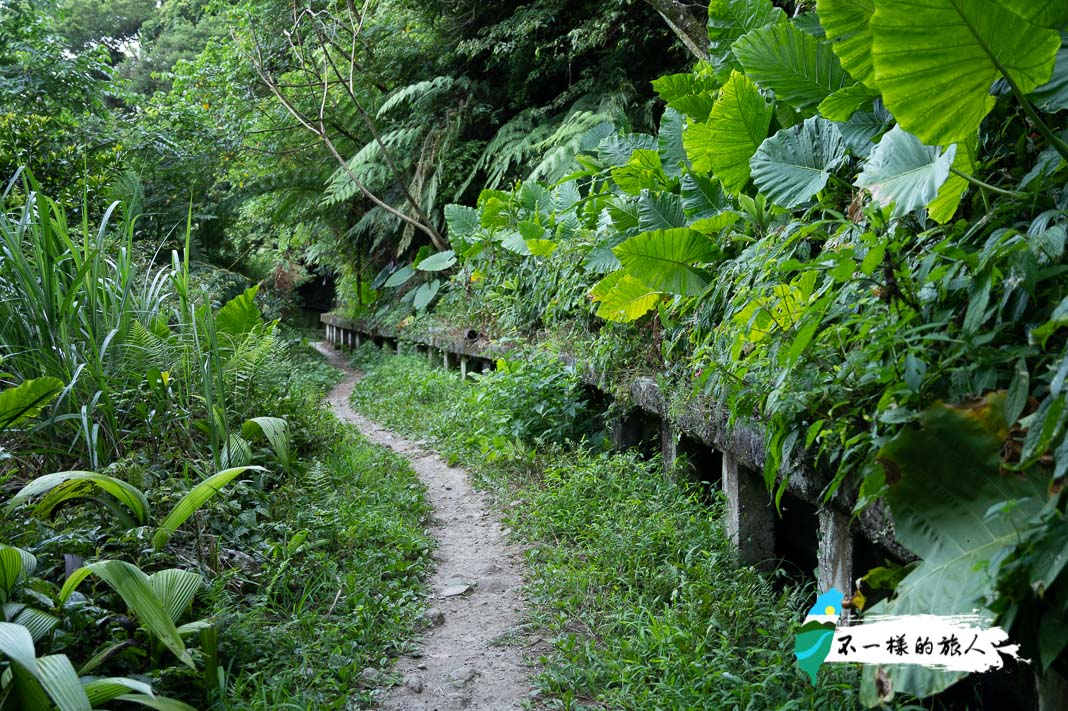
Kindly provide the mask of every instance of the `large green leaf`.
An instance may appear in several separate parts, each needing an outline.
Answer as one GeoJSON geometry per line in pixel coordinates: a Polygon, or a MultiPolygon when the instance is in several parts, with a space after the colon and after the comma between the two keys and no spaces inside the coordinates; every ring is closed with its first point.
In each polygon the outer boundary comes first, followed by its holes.
{"type": "Polygon", "coordinates": [[[255,285],[238,296],[232,299],[219,309],[215,317],[216,331],[234,336],[245,334],[262,325],[262,318],[260,310],[255,303],[255,299],[259,286],[255,285]]]}
{"type": "Polygon", "coordinates": [[[732,72],[713,107],[708,122],[689,126],[684,135],[684,145],[695,171],[702,173],[712,173],[728,192],[738,193],[749,181],[749,160],[768,134],[773,108],[764,99],[755,85],[744,74],[732,72]]]}
{"type": "Polygon", "coordinates": [[[92,711],[92,705],[69,658],[64,654],[41,656],[37,661],[41,674],[40,683],[52,699],[59,711],[92,711]]]}
{"type": "Polygon", "coordinates": [[[197,711],[196,708],[178,700],[162,696],[150,696],[139,694],[125,694],[116,698],[119,700],[138,704],[159,711],[197,711]]]}
{"type": "Polygon", "coordinates": [[[438,252],[427,257],[418,263],[417,268],[422,271],[436,272],[445,270],[455,265],[457,261],[455,254],[453,250],[445,250],[447,251],[438,252]]]}
{"type": "Polygon", "coordinates": [[[872,48],[872,38],[869,23],[874,10],[874,0],[817,0],[816,6],[818,16],[835,53],[839,58],[842,66],[855,80],[869,87],[875,87],[871,54],[872,48]]]}
{"type": "Polygon", "coordinates": [[[687,157],[683,146],[682,137],[685,126],[685,120],[682,114],[669,106],[662,115],[658,139],[658,151],[660,155],[663,169],[668,176],[679,177],[683,168],[688,166],[687,157]]]}
{"type": "Polygon", "coordinates": [[[862,171],[855,181],[855,185],[868,189],[876,202],[883,206],[894,204],[893,216],[899,216],[926,205],[937,197],[938,191],[949,175],[956,152],[955,144],[944,152],[937,148],[924,145],[914,136],[897,126],[886,134],[872,152],[862,171]]]}
{"type": "MultiPolygon", "coordinates": [[[[921,429],[904,429],[881,450],[877,457],[887,470],[888,496],[898,540],[923,560],[900,582],[892,599],[872,608],[869,614],[966,614],[982,606],[985,597],[993,592],[992,579],[981,570],[1005,548],[1015,545],[1023,525],[1040,510],[1047,497],[1044,475],[1036,471],[1025,477],[1000,474],[1000,452],[1008,432],[1003,415],[1003,399],[999,393],[972,407],[956,408],[939,403],[921,415],[921,429]],[[1016,503],[990,515],[993,505],[1010,501],[1016,503]]],[[[923,697],[944,689],[963,674],[942,672],[916,665],[902,665],[885,669],[894,689],[923,697]]],[[[872,697],[874,673],[865,672],[866,696],[872,697]]]]}
{"type": "Polygon", "coordinates": [[[173,622],[177,622],[183,612],[188,609],[196,593],[204,583],[203,576],[193,571],[178,569],[166,569],[152,574],[149,578],[149,584],[173,622]]]}
{"type": "Polygon", "coordinates": [[[108,560],[88,564],[74,571],[61,589],[60,600],[65,602],[84,579],[91,575],[96,575],[116,591],[135,615],[139,623],[173,653],[183,663],[192,668],[196,667],[163,603],[153,590],[147,575],[134,565],[121,560],[108,560]]]}
{"type": "Polygon", "coordinates": [[[59,618],[53,615],[20,603],[8,603],[3,606],[4,617],[9,621],[24,627],[30,632],[31,637],[35,642],[50,634],[58,627],[60,622],[59,618]]]}
{"type": "Polygon", "coordinates": [[[810,199],[825,186],[831,174],[842,162],[845,157],[844,141],[836,125],[822,118],[812,117],[798,125],[778,132],[764,141],[750,162],[754,182],[772,203],[790,209],[810,199]]]}
{"type": "Polygon", "coordinates": [[[638,280],[657,291],[686,295],[698,295],[707,285],[707,281],[692,264],[714,260],[720,253],[719,247],[706,236],[687,228],[679,228],[644,233],[626,240],[613,250],[627,271],[638,280]]]}
{"type": "Polygon", "coordinates": [[[600,303],[596,316],[610,321],[627,322],[636,320],[655,307],[661,297],[660,293],[639,281],[629,274],[622,270],[609,275],[593,289],[599,294],[594,299],[600,303]]]}
{"type": "Polygon", "coordinates": [[[639,194],[642,190],[662,190],[668,185],[668,177],[663,169],[659,153],[655,150],[645,149],[639,149],[633,151],[629,161],[624,165],[612,169],[611,174],[614,181],[625,192],[635,195],[639,194]]]}
{"type": "Polygon", "coordinates": [[[480,217],[478,209],[468,206],[453,204],[445,205],[444,212],[445,220],[448,229],[447,233],[450,243],[463,245],[471,243],[476,233],[481,226],[480,217]]]}
{"type": "Polygon", "coordinates": [[[205,503],[236,477],[247,471],[263,471],[263,467],[253,466],[233,467],[219,472],[193,487],[175,506],[153,536],[152,543],[156,550],[161,549],[177,529],[205,503]]]}
{"type": "MultiPolygon", "coordinates": [[[[383,285],[384,288],[393,288],[401,286],[409,280],[415,275],[415,269],[410,264],[406,264],[398,269],[390,275],[383,285]]],[[[476,221],[477,219],[477,210],[476,212],[476,221]]]]}
{"type": "Polygon", "coordinates": [[[683,227],[687,224],[680,196],[670,193],[651,193],[647,191],[643,191],[638,200],[639,229],[645,231],[683,227]]]}
{"type": "Polygon", "coordinates": [[[1045,83],[1050,78],[1061,39],[1056,31],[1037,26],[1024,18],[1044,9],[1029,0],[876,0],[871,24],[875,78],[886,105],[902,127],[929,145],[946,145],[962,141],[974,134],[995,103],[990,86],[1003,74],[1026,93],[1045,83]]]}
{"type": "Polygon", "coordinates": [[[786,20],[784,11],[774,6],[770,0],[711,0],[708,9],[708,22],[707,26],[710,43],[709,49],[713,64],[722,65],[731,63],[732,55],[731,46],[740,37],[753,30],[772,23],[778,23],[786,20]]]}
{"type": "Polygon", "coordinates": [[[10,501],[7,507],[9,511],[30,498],[43,494],[47,494],[36,508],[36,514],[47,517],[59,506],[69,501],[89,497],[95,489],[106,493],[121,503],[136,519],[142,526],[148,522],[150,514],[149,504],[146,497],[140,490],[128,483],[119,479],[94,472],[82,471],[68,471],[45,475],[34,480],[21,489],[10,501]]]}
{"type": "Polygon", "coordinates": [[[8,545],[0,544],[0,603],[9,600],[17,584],[31,576],[36,568],[37,562],[35,557],[23,549],[8,545]]]}
{"type": "Polygon", "coordinates": [[[111,677],[107,678],[96,678],[83,680],[82,685],[93,707],[112,700],[132,691],[149,696],[154,696],[151,686],[145,682],[123,677],[111,677]]]}
{"type": "Polygon", "coordinates": [[[292,463],[290,451],[290,440],[288,424],[283,418],[262,416],[250,418],[242,426],[242,433],[245,438],[251,439],[257,432],[263,435],[271,445],[279,462],[286,469],[290,468],[292,463]]]}
{"type": "MultiPolygon", "coordinates": [[[[969,186],[968,180],[957,174],[951,174],[939,189],[937,195],[928,205],[929,216],[938,223],[943,224],[951,220],[955,214],[963,196],[969,186]]],[[[973,175],[976,171],[977,165],[978,137],[977,135],[957,145],[956,152],[952,168],[966,175],[973,175]]]]}
{"type": "Polygon", "coordinates": [[[26,420],[37,416],[40,412],[63,388],[63,384],[60,380],[50,377],[25,380],[18,386],[0,391],[0,431],[18,424],[26,420]]]}
{"type": "Polygon", "coordinates": [[[1056,57],[1054,71],[1049,81],[1033,91],[1030,97],[1033,102],[1041,109],[1048,112],[1054,112],[1068,108],[1068,33],[1061,33],[1062,43],[1056,57]]]}
{"type": "Polygon", "coordinates": [[[682,203],[683,209],[688,216],[694,219],[713,217],[731,206],[720,186],[716,181],[694,173],[688,173],[683,179],[681,185],[682,203]]]}
{"type": "Polygon", "coordinates": [[[830,45],[797,28],[791,23],[780,23],[749,32],[732,45],[734,53],[746,71],[748,77],[764,88],[774,91],[776,98],[801,110],[814,110],[824,99],[853,82],[852,78],[843,70],[830,45]]]}

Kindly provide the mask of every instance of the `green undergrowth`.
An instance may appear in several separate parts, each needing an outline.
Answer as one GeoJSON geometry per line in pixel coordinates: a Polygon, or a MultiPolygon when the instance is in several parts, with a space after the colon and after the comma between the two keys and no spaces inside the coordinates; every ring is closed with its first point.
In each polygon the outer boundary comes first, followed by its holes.
{"type": "MultiPolygon", "coordinates": [[[[234,513],[244,526],[247,545],[260,553],[253,559],[223,549],[219,557],[228,569],[213,582],[212,597],[216,614],[225,622],[219,635],[232,671],[229,700],[220,709],[338,709],[369,706],[376,679],[360,677],[364,668],[385,669],[406,646],[423,608],[423,587],[432,541],[424,532],[428,509],[422,484],[405,460],[371,443],[332,416],[324,416],[316,436],[315,456],[304,472],[284,482],[263,506],[234,513]]],[[[307,346],[293,349],[293,386],[321,397],[341,374],[307,346]]]]}
{"type": "Polygon", "coordinates": [[[858,676],[853,668],[825,667],[814,689],[797,668],[792,655],[795,628],[815,593],[810,586],[797,586],[737,564],[721,525],[722,501],[704,502],[692,487],[663,476],[658,462],[643,462],[634,455],[600,451],[586,443],[501,438],[492,424],[510,402],[487,403],[486,390],[502,390],[498,380],[515,378],[497,373],[479,382],[461,382],[456,373],[432,368],[423,358],[406,355],[387,357],[366,346],[355,357],[366,376],[354,390],[353,405],[379,422],[406,434],[430,439],[452,461],[461,463],[505,504],[507,525],[528,545],[528,595],[533,603],[532,620],[546,630],[552,649],[543,657],[539,685],[551,708],[674,709],[845,709],[857,707],[858,676]]]}
{"type": "Polygon", "coordinates": [[[375,681],[360,677],[364,668],[388,668],[391,659],[403,651],[422,609],[422,580],[427,568],[431,542],[424,532],[424,519],[428,511],[420,483],[406,461],[338,426],[335,449],[302,478],[280,489],[273,524],[266,527],[268,559],[261,569],[251,573],[236,568],[216,585],[218,608],[234,614],[225,632],[235,664],[248,670],[234,681],[230,709],[337,709],[369,706],[375,681]],[[251,596],[244,591],[250,577],[260,583],[251,596]]]}

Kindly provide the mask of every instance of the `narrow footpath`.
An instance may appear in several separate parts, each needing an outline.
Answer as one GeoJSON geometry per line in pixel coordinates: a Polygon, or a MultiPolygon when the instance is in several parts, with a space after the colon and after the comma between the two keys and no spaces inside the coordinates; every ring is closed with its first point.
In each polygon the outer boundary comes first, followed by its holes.
{"type": "Polygon", "coordinates": [[[314,345],[336,367],[346,372],[346,378],[327,395],[328,403],[339,418],[354,425],[370,442],[387,447],[408,460],[425,486],[433,511],[429,531],[437,542],[435,573],[429,582],[432,600],[425,616],[428,628],[416,652],[399,659],[394,670],[403,678],[398,685],[380,691],[379,708],[391,711],[449,711],[460,708],[475,711],[507,711],[531,706],[530,668],[525,660],[539,640],[530,638],[523,625],[525,603],[521,591],[521,549],[505,542],[503,527],[482,493],[473,488],[464,470],[448,466],[439,456],[379,426],[351,409],[348,398],[361,375],[349,368],[342,355],[321,342],[314,345]]]}

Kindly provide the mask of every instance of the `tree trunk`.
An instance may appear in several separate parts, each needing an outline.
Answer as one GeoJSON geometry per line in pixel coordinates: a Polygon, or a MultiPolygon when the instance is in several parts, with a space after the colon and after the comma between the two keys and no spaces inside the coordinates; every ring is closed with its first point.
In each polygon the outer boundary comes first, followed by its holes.
{"type": "Polygon", "coordinates": [[[664,19],[670,28],[682,41],[689,50],[700,60],[708,61],[710,57],[708,49],[709,42],[706,24],[702,18],[692,13],[689,6],[677,0],[646,0],[664,19]]]}

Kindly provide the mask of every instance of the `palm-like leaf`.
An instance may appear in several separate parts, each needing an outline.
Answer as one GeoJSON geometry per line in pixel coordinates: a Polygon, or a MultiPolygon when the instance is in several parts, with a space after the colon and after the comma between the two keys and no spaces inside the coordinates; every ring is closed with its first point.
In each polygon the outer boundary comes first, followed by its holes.
{"type": "Polygon", "coordinates": [[[128,483],[119,479],[94,472],[82,471],[67,471],[42,476],[29,483],[14,496],[8,504],[8,510],[35,496],[46,494],[45,498],[36,506],[36,514],[48,517],[55,508],[68,501],[87,497],[95,489],[105,492],[123,505],[143,525],[148,522],[150,514],[149,504],[145,496],[140,490],[128,483]]]}
{"type": "Polygon", "coordinates": [[[263,471],[263,467],[253,466],[242,466],[232,468],[219,472],[193,487],[175,506],[157,530],[152,540],[153,546],[158,550],[162,548],[177,529],[187,520],[207,501],[218,493],[225,486],[238,476],[247,471],[263,471]]]}

